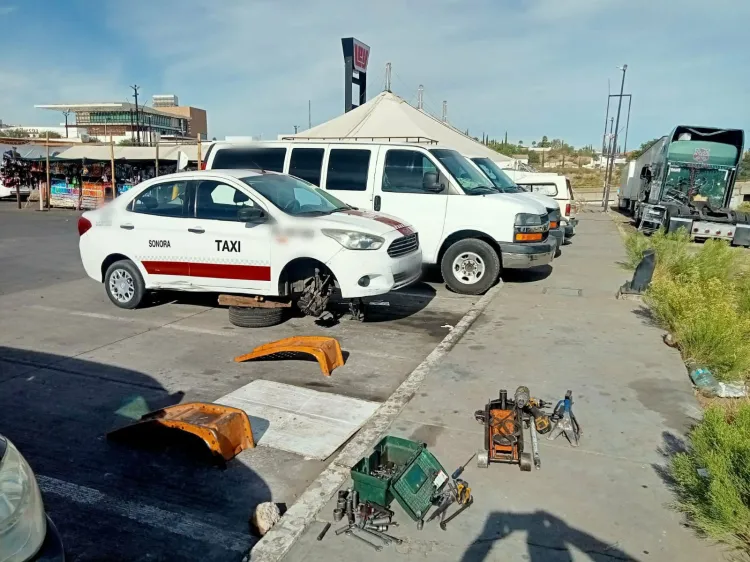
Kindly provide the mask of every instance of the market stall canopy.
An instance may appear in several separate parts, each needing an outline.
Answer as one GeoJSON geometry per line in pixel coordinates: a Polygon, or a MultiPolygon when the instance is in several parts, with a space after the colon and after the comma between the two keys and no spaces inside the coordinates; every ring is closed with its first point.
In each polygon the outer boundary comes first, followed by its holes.
{"type": "MultiPolygon", "coordinates": [[[[71,148],[60,153],[59,158],[65,160],[80,160],[85,158],[86,160],[108,162],[111,158],[110,145],[80,145],[71,148]]],[[[114,146],[114,160],[123,161],[154,161],[156,157],[156,147],[146,147],[114,146]]],[[[190,161],[197,161],[197,145],[168,145],[159,147],[159,161],[177,161],[179,151],[186,153],[190,161]]],[[[208,143],[201,148],[204,156],[208,147],[208,143]]]]}
{"type": "Polygon", "coordinates": [[[320,125],[294,135],[280,135],[280,139],[289,138],[329,140],[370,140],[376,142],[402,142],[431,143],[454,149],[465,155],[475,157],[487,157],[496,162],[509,162],[513,159],[495,151],[450,125],[424,111],[411,106],[407,101],[391,92],[385,91],[353,110],[320,125]]]}
{"type": "MultiPolygon", "coordinates": [[[[12,149],[14,149],[19,159],[28,160],[46,160],[47,150],[46,146],[40,145],[26,145],[16,146],[5,144],[0,144],[0,153],[4,153],[12,149]]],[[[65,146],[51,146],[49,152],[50,160],[59,160],[58,156],[66,149],[69,147],[65,146]]]]}

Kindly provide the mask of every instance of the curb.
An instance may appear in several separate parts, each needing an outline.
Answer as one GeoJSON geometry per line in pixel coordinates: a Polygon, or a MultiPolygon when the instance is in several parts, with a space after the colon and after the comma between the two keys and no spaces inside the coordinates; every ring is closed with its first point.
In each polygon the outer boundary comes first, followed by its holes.
{"type": "Polygon", "coordinates": [[[501,281],[476,302],[455,326],[422,362],[417,366],[388,399],[380,407],[331,463],[307,488],[273,528],[251,549],[249,561],[254,562],[280,562],[312,522],[317,514],[349,477],[350,469],[378,440],[414,395],[433,367],[443,359],[460,340],[501,289],[501,281]]]}

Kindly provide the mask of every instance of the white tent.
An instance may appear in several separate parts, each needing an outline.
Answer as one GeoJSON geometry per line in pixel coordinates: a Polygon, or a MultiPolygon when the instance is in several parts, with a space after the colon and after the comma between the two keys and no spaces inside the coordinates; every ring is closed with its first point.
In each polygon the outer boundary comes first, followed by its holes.
{"type": "Polygon", "coordinates": [[[327,122],[295,135],[280,135],[280,138],[289,138],[339,140],[351,139],[393,142],[436,143],[441,146],[454,149],[467,156],[476,157],[487,157],[496,162],[512,162],[512,159],[493,150],[426,112],[412,106],[402,98],[388,91],[384,91],[361,106],[327,122]]]}

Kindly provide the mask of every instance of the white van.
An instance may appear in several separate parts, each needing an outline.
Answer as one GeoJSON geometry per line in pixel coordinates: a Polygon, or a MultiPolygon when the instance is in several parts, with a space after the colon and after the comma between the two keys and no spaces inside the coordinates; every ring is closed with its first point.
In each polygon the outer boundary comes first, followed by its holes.
{"type": "Polygon", "coordinates": [[[571,185],[569,179],[563,175],[552,173],[527,172],[518,170],[505,170],[508,175],[521,187],[531,192],[553,197],[559,204],[562,214],[562,220],[564,224],[565,236],[567,240],[575,234],[575,228],[578,222],[574,215],[573,203],[574,199],[571,185]]]}
{"type": "Polygon", "coordinates": [[[527,268],[551,263],[557,244],[549,239],[549,218],[543,204],[500,193],[469,161],[456,151],[430,145],[345,141],[339,142],[295,140],[284,141],[232,143],[216,142],[208,149],[205,169],[252,168],[282,172],[298,177],[324,189],[343,201],[360,209],[380,211],[399,217],[413,225],[419,233],[424,264],[439,264],[446,283],[456,292],[467,294],[482,294],[497,281],[502,268],[527,268]]]}
{"type": "Polygon", "coordinates": [[[550,237],[555,239],[558,249],[563,245],[565,237],[563,226],[561,221],[562,217],[559,203],[553,198],[538,192],[528,191],[517,185],[496,163],[486,156],[474,157],[466,155],[469,160],[485,175],[500,192],[514,195],[519,198],[530,199],[543,204],[547,210],[550,222],[550,237]]]}

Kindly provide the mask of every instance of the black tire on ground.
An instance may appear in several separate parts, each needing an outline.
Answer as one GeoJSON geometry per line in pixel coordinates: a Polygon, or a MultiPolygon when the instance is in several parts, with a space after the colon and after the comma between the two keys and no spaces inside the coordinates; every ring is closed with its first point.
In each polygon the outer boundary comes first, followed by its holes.
{"type": "Polygon", "coordinates": [[[441,261],[441,272],[444,280],[451,290],[461,294],[478,295],[484,293],[495,284],[500,273],[501,265],[500,258],[494,248],[484,241],[473,238],[456,241],[447,249],[441,261]],[[454,273],[454,263],[460,256],[472,254],[478,257],[484,269],[482,276],[476,281],[472,283],[463,282],[458,273],[454,273]]]}
{"type": "Polygon", "coordinates": [[[145,292],[145,283],[136,265],[131,260],[121,260],[110,265],[105,274],[104,279],[105,290],[111,302],[120,308],[127,309],[133,309],[137,308],[143,299],[145,292]]]}
{"type": "Polygon", "coordinates": [[[285,308],[268,308],[240,307],[230,306],[228,310],[228,315],[230,323],[236,326],[246,328],[259,328],[275,326],[281,323],[284,319],[285,308]]]}

